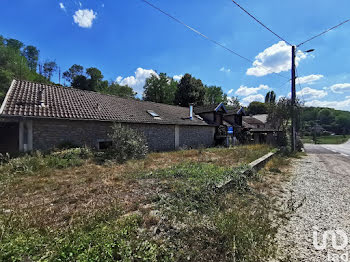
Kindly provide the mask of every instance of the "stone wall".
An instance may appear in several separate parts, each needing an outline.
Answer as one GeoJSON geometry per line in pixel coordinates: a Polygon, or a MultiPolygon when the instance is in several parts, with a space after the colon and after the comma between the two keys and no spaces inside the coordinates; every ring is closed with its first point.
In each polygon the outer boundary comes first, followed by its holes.
{"type": "MultiPolygon", "coordinates": [[[[70,142],[76,145],[97,148],[99,141],[109,139],[108,135],[111,131],[112,123],[108,122],[88,121],[51,120],[43,120],[33,120],[33,150],[48,150],[64,142],[70,142]]],[[[169,151],[175,149],[175,125],[140,124],[127,124],[132,128],[144,133],[151,151],[169,151]]],[[[189,146],[187,147],[209,146],[213,145],[215,128],[204,126],[179,126],[179,143],[180,147],[189,146]]]]}
{"type": "Polygon", "coordinates": [[[179,144],[180,148],[183,147],[190,147],[194,148],[203,146],[204,147],[209,147],[214,145],[215,127],[209,126],[180,126],[179,129],[179,144]]]}
{"type": "Polygon", "coordinates": [[[108,133],[111,132],[111,123],[107,122],[85,121],[54,120],[33,120],[33,150],[48,150],[60,144],[65,142],[69,142],[79,146],[97,147],[98,140],[108,139],[108,133]]]}

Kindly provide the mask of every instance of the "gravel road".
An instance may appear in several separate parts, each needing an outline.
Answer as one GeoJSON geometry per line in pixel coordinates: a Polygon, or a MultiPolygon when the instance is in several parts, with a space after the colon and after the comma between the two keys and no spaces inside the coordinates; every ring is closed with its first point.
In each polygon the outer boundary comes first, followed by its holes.
{"type": "MultiPolygon", "coordinates": [[[[332,237],[328,238],[328,244],[325,250],[316,250],[313,244],[313,239],[314,227],[318,227],[318,244],[322,244],[322,239],[323,233],[327,230],[343,230],[349,238],[349,245],[350,243],[350,157],[340,154],[335,153],[322,146],[307,145],[305,150],[309,153],[307,156],[294,162],[293,169],[293,175],[291,181],[284,185],[284,193],[282,197],[285,203],[293,203],[297,207],[300,203],[304,203],[293,212],[287,224],[281,227],[278,233],[277,238],[281,255],[279,261],[313,261],[317,262],[330,261],[350,261],[345,254],[350,251],[350,246],[347,247],[343,250],[335,250],[332,246],[332,237]],[[340,259],[337,255],[343,255],[340,259]]],[[[338,245],[344,243],[345,238],[337,234],[338,245]]]]}

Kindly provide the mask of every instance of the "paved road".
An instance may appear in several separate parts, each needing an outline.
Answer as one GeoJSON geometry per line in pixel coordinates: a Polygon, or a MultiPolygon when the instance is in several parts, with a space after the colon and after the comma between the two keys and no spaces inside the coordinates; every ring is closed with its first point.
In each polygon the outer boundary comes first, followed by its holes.
{"type": "MultiPolygon", "coordinates": [[[[350,142],[342,145],[305,145],[307,156],[294,162],[293,169],[294,176],[290,182],[285,185],[282,198],[295,206],[302,204],[291,216],[287,224],[280,228],[277,238],[279,242],[281,252],[284,253],[285,260],[279,261],[311,261],[315,262],[336,261],[350,261],[350,256],[347,260],[331,259],[327,256],[342,255],[350,251],[350,155],[350,142]],[[318,243],[321,244],[323,233],[328,230],[334,230],[339,229],[344,231],[348,235],[349,244],[345,250],[337,250],[332,247],[331,236],[328,240],[328,246],[323,250],[317,250],[313,243],[315,228],[317,228],[318,238],[318,243]]],[[[342,243],[342,237],[338,235],[338,243],[342,243]]]]}
{"type": "Polygon", "coordinates": [[[305,149],[307,153],[315,154],[330,154],[334,153],[341,154],[344,156],[349,156],[350,158],[350,139],[348,142],[343,144],[337,145],[321,145],[305,144],[305,149]]]}

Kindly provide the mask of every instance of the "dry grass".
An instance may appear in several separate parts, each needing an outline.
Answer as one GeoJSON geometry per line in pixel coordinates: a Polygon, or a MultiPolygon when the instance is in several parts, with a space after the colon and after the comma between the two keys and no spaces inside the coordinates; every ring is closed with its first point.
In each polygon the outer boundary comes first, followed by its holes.
{"type": "Polygon", "coordinates": [[[268,162],[266,164],[264,168],[259,172],[261,178],[260,180],[251,182],[250,185],[253,188],[258,192],[271,198],[276,196],[280,194],[282,189],[281,185],[290,179],[290,163],[291,159],[277,155],[268,162]]]}
{"type": "Polygon", "coordinates": [[[114,164],[98,165],[90,161],[82,166],[59,170],[45,170],[36,174],[16,176],[0,185],[0,209],[22,216],[30,227],[44,227],[63,228],[71,226],[79,222],[81,218],[93,217],[98,213],[116,206],[120,207],[122,214],[137,210],[141,206],[149,204],[161,189],[163,182],[150,179],[138,179],[135,174],[168,168],[183,162],[206,163],[213,163],[219,166],[235,166],[252,161],[268,152],[271,148],[261,145],[253,145],[251,146],[243,146],[230,149],[214,149],[193,150],[150,154],[145,160],[130,161],[124,164],[114,164]]]}

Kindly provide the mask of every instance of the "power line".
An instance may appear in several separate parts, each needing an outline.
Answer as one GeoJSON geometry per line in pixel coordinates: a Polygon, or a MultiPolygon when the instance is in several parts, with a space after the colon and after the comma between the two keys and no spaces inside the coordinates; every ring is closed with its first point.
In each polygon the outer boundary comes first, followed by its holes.
{"type": "Polygon", "coordinates": [[[293,79],[289,79],[286,83],[285,81],[284,84],[283,84],[276,89],[279,89],[291,81],[293,79]]]}
{"type": "Polygon", "coordinates": [[[296,80],[298,81],[298,85],[300,90],[300,92],[302,99],[303,104],[305,104],[305,100],[302,90],[301,84],[299,80],[297,79],[299,79],[299,75],[297,67],[296,68],[297,76],[296,80]]]}
{"type": "Polygon", "coordinates": [[[312,40],[321,36],[329,32],[330,31],[335,29],[346,23],[350,21],[350,19],[349,19],[345,21],[331,28],[330,28],[323,32],[303,42],[296,46],[299,47],[302,45],[303,45],[308,42],[312,41],[312,40]]]}
{"type": "MultiPolygon", "coordinates": [[[[229,48],[218,42],[217,41],[210,38],[192,27],[183,22],[175,17],[159,8],[148,1],[146,0],[140,0],[143,2],[162,13],[175,21],[180,24],[209,41],[217,45],[235,55],[251,63],[255,63],[252,60],[241,55],[229,48]]],[[[269,72],[284,78],[288,78],[278,73],[273,72],[269,69],[265,67],[260,65],[255,65],[258,67],[259,67],[263,68],[269,72]]]]}
{"type": "Polygon", "coordinates": [[[277,37],[281,40],[285,42],[289,45],[292,46],[292,44],[291,44],[283,38],[273,31],[259,20],[251,14],[245,9],[236,2],[237,1],[232,0],[232,2],[236,5],[247,14],[252,18],[258,23],[266,29],[277,37]]]}

